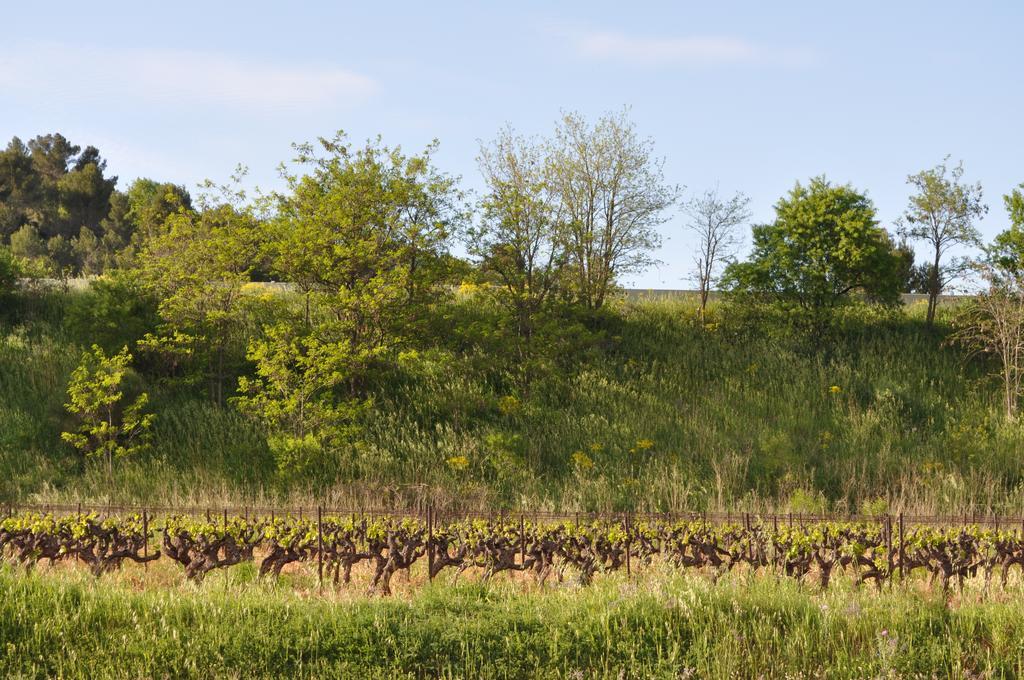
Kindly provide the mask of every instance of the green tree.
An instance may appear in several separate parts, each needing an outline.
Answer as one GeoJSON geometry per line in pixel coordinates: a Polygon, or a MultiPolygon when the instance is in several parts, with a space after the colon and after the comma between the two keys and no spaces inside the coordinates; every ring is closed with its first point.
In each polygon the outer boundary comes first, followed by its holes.
{"type": "Polygon", "coordinates": [[[272,327],[249,345],[249,358],[256,363],[257,378],[241,380],[238,407],[265,425],[283,468],[309,467],[317,457],[337,451],[341,442],[351,437],[353,418],[366,394],[369,369],[415,337],[431,305],[447,293],[448,242],[466,218],[456,180],[436,170],[431,161],[437,144],[412,157],[375,141],[353,148],[340,132],[336,137],[298,146],[297,170],[284,170],[289,191],[273,196],[275,217],[266,224],[266,251],[272,273],[297,286],[305,301],[301,320],[290,328],[272,327]]]}
{"type": "Polygon", "coordinates": [[[528,356],[537,318],[563,290],[566,280],[568,233],[561,216],[558,196],[553,192],[543,144],[520,137],[509,128],[502,131],[493,143],[481,147],[478,162],[489,192],[480,202],[480,222],[466,232],[469,253],[478,258],[484,272],[495,274],[503,289],[499,299],[511,312],[524,354],[528,356]]]}
{"type": "Polygon", "coordinates": [[[988,209],[982,202],[982,188],[980,183],[970,185],[963,181],[964,170],[962,163],[950,169],[944,162],[932,168],[908,177],[907,182],[917,190],[910,198],[908,207],[904,215],[904,232],[908,237],[925,242],[930,250],[928,281],[929,303],[927,313],[927,324],[933,324],[938,298],[950,283],[962,275],[971,265],[964,256],[943,260],[955,246],[978,246],[981,238],[974,223],[984,216],[988,209]]]}
{"type": "Polygon", "coordinates": [[[321,472],[358,431],[356,419],[368,405],[367,401],[349,397],[345,388],[352,375],[363,367],[369,358],[359,353],[367,351],[344,342],[323,342],[313,335],[306,335],[287,325],[278,325],[267,329],[264,336],[250,343],[248,357],[256,366],[256,376],[239,378],[239,395],[234,401],[238,409],[262,425],[267,433],[268,443],[281,473],[286,476],[301,475],[316,471],[321,472]]]}
{"type": "Polygon", "coordinates": [[[16,257],[11,252],[7,247],[0,246],[0,301],[13,291],[21,274],[21,268],[16,257]]]}
{"type": "Polygon", "coordinates": [[[900,263],[900,272],[898,276],[900,283],[899,290],[903,293],[915,293],[922,294],[928,292],[928,278],[929,268],[927,264],[916,262],[916,256],[913,248],[904,237],[895,245],[895,251],[900,263]]]}
{"type": "Polygon", "coordinates": [[[984,262],[995,278],[1000,279],[1010,277],[1024,279],[1024,191],[1024,184],[1004,196],[1004,204],[1010,223],[1010,227],[997,235],[986,249],[984,262]]]}
{"type": "Polygon", "coordinates": [[[748,261],[730,265],[725,274],[726,286],[735,293],[745,293],[768,301],[794,305],[804,313],[818,333],[830,321],[833,310],[856,290],[875,300],[891,303],[897,301],[900,285],[900,262],[887,232],[879,226],[874,205],[867,197],[849,185],[834,186],[821,176],[804,185],[797,183],[794,189],[775,205],[776,218],[773,223],[753,227],[753,253],[748,261]]]}
{"type": "Polygon", "coordinates": [[[130,404],[125,405],[124,383],[132,358],[126,346],[116,355],[108,357],[99,346],[93,345],[91,351],[84,353],[80,365],[73,371],[68,388],[69,401],[64,407],[77,419],[78,425],[72,432],[62,432],[62,439],[69,443],[87,457],[103,459],[109,478],[113,473],[113,461],[139,452],[147,446],[155,415],[145,412],[149,397],[143,391],[130,404]]]}
{"type": "Polygon", "coordinates": [[[199,377],[206,379],[211,399],[218,404],[224,404],[226,380],[244,355],[245,342],[246,304],[243,287],[251,281],[251,273],[260,258],[259,223],[250,206],[244,203],[244,194],[222,186],[221,199],[212,199],[198,209],[182,209],[167,218],[159,233],[148,239],[140,256],[141,271],[149,289],[160,300],[158,311],[163,322],[161,335],[147,337],[140,348],[175,360],[186,356],[196,365],[199,377]]]}
{"type": "Polygon", "coordinates": [[[28,260],[34,260],[45,257],[47,253],[46,243],[41,237],[36,227],[30,224],[26,224],[10,235],[10,245],[11,251],[14,256],[28,260]]]}
{"type": "Polygon", "coordinates": [[[182,210],[189,210],[193,208],[191,195],[184,187],[167,182],[160,182],[147,178],[139,178],[129,185],[124,195],[124,200],[126,209],[121,219],[128,222],[128,230],[119,230],[120,235],[127,241],[134,237],[136,247],[140,247],[148,239],[160,235],[165,220],[170,216],[182,210]]]}
{"type": "MultiPolygon", "coordinates": [[[[73,337],[87,338],[108,352],[112,352],[123,346],[128,346],[130,351],[134,351],[138,341],[149,333],[155,333],[160,322],[157,312],[157,299],[146,291],[136,270],[115,269],[90,282],[89,286],[67,300],[65,307],[65,325],[73,333],[73,337]]],[[[136,365],[142,371],[147,367],[138,361],[136,365]]]]}
{"type": "Polygon", "coordinates": [[[18,137],[14,137],[4,151],[0,152],[0,240],[5,239],[27,224],[38,225],[42,217],[39,211],[42,201],[42,179],[33,165],[30,150],[18,137]]]}
{"type": "Polygon", "coordinates": [[[447,248],[453,233],[462,228],[466,215],[456,180],[438,171],[432,163],[436,142],[419,155],[407,156],[400,149],[383,146],[378,140],[356,149],[340,133],[332,139],[321,139],[318,145],[298,145],[297,165],[306,172],[285,173],[290,192],[276,196],[277,219],[270,222],[266,242],[272,272],[297,286],[306,298],[306,324],[310,326],[310,305],[317,307],[323,317],[344,328],[354,344],[384,342],[398,331],[413,333],[425,307],[443,293],[442,284],[447,283],[447,248]]]}
{"type": "Polygon", "coordinates": [[[1024,229],[1024,182],[1008,194],[1004,196],[1004,204],[1010,220],[1011,226],[1020,229],[1024,229]]]}
{"type": "Polygon", "coordinates": [[[84,275],[99,275],[109,266],[108,255],[103,240],[95,235],[91,230],[84,226],[80,230],[78,237],[70,243],[74,261],[77,263],[78,272],[84,275]]]}
{"type": "Polygon", "coordinates": [[[667,184],[663,175],[663,161],[653,156],[653,141],[639,137],[634,125],[624,112],[602,116],[592,126],[579,114],[567,113],[558,124],[549,152],[551,180],[568,228],[568,252],[577,300],[589,309],[598,309],[605,303],[621,275],[642,270],[654,263],[652,252],[660,246],[659,225],[666,221],[665,210],[675,202],[679,194],[678,187],[667,184]]]}
{"type": "Polygon", "coordinates": [[[88,146],[83,150],[58,133],[36,137],[27,144],[33,167],[40,179],[41,188],[35,210],[41,217],[38,224],[40,235],[46,240],[59,235],[68,240],[77,235],[82,225],[86,226],[95,233],[99,233],[99,224],[110,210],[110,199],[118,178],[105,176],[106,164],[95,147],[88,146]]]}
{"type": "MultiPolygon", "coordinates": [[[[32,256],[34,267],[62,275],[80,270],[79,254],[89,249],[86,242],[76,248],[75,241],[81,239],[85,229],[98,239],[103,234],[101,225],[111,212],[111,202],[117,178],[106,175],[106,162],[95,147],[89,146],[83,150],[58,133],[36,137],[24,145],[16,136],[0,155],[0,238],[12,237],[30,230],[47,245],[48,251],[32,256]]],[[[24,238],[14,248],[23,250],[24,238]]],[[[90,266],[95,267],[96,262],[93,256],[90,266]]]]}

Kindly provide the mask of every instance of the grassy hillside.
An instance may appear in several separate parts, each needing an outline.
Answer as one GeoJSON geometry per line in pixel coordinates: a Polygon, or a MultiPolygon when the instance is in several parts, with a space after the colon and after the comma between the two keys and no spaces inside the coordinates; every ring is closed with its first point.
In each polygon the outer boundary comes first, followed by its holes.
{"type": "Polygon", "coordinates": [[[513,379],[518,363],[504,348],[497,315],[477,296],[466,294],[440,308],[422,345],[406,351],[417,360],[381,378],[358,442],[324,474],[312,479],[281,479],[261,433],[232,408],[212,405],[199,390],[162,385],[143,371],[136,379],[150,392],[157,417],[153,450],[137,458],[119,461],[111,484],[99,466],[86,465],[60,439],[67,380],[84,347],[96,340],[112,348],[141,336],[148,324],[144,312],[120,317],[100,307],[88,291],[24,295],[11,303],[0,324],[0,500],[193,502],[204,503],[306,500],[389,504],[420,495],[465,505],[596,510],[627,508],[661,510],[776,505],[803,511],[859,509],[864,504],[958,512],[968,508],[1022,509],[1022,430],[1002,417],[996,384],[986,377],[989,367],[944,344],[944,329],[925,330],[920,307],[889,311],[864,306],[847,313],[834,340],[813,348],[772,321],[756,323],[725,307],[715,307],[711,326],[702,328],[686,300],[632,301],[587,323],[585,338],[570,338],[531,382],[513,379]]]}

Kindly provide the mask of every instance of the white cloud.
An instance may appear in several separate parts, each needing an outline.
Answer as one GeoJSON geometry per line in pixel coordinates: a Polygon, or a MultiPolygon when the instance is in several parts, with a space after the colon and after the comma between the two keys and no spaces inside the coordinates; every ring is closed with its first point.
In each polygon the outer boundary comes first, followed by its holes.
{"type": "Polygon", "coordinates": [[[50,97],[70,102],[101,100],[109,106],[130,106],[139,100],[171,106],[225,106],[241,109],[266,111],[350,106],[364,101],[376,91],[376,84],[371,78],[334,65],[279,63],[251,60],[219,53],[182,50],[140,49],[72,48],[67,46],[36,44],[6,53],[0,48],[0,87],[34,97],[50,97]]]}
{"type": "Polygon", "coordinates": [[[647,37],[610,31],[578,32],[569,36],[577,54],[586,58],[613,61],[646,66],[707,66],[737,64],[800,66],[809,64],[812,59],[811,52],[802,49],[770,47],[756,44],[741,38],[726,36],[647,37]]]}

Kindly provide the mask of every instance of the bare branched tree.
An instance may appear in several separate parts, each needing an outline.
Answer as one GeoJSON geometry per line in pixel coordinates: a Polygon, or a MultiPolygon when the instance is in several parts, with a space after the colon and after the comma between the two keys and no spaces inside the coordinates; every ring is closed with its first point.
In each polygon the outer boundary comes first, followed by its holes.
{"type": "Polygon", "coordinates": [[[657,227],[666,221],[665,211],[678,198],[679,188],[666,182],[663,171],[663,161],[653,155],[653,142],[638,135],[634,125],[625,112],[605,115],[592,124],[574,112],[564,115],[556,130],[549,156],[549,169],[552,186],[559,197],[567,227],[567,250],[576,299],[588,308],[596,309],[602,306],[622,274],[641,271],[655,262],[652,253],[660,245],[661,239],[657,227]]]}
{"type": "Polygon", "coordinates": [[[1024,317],[1024,280],[1019,276],[987,264],[978,266],[981,276],[987,283],[987,289],[975,297],[968,305],[957,320],[953,339],[976,353],[996,357],[1000,366],[998,374],[1003,386],[1005,411],[1008,419],[1014,420],[1018,414],[1020,397],[1024,394],[1024,317]]]}
{"type": "Polygon", "coordinates": [[[727,200],[720,197],[717,188],[686,201],[682,206],[682,211],[688,218],[685,228],[698,237],[698,251],[694,258],[696,269],[694,276],[699,288],[700,298],[699,316],[703,322],[710,290],[717,280],[721,266],[730,260],[742,241],[740,227],[750,219],[749,198],[738,192],[727,200]]]}
{"type": "Polygon", "coordinates": [[[560,205],[549,184],[544,148],[539,142],[519,136],[510,128],[505,128],[492,143],[481,145],[478,163],[488,190],[480,205],[480,224],[469,229],[467,245],[471,254],[479,257],[483,268],[496,274],[505,289],[507,302],[515,316],[520,337],[528,342],[533,333],[534,318],[556,293],[564,273],[567,258],[565,230],[560,215],[560,205]]]}

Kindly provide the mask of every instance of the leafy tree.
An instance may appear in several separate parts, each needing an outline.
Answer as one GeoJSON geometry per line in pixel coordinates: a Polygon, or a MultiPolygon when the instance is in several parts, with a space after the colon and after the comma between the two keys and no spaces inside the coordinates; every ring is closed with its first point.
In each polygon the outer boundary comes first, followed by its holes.
{"type": "Polygon", "coordinates": [[[900,263],[887,232],[878,225],[873,202],[849,185],[834,186],[823,177],[816,177],[806,185],[798,183],[792,191],[775,205],[776,219],[773,223],[753,227],[753,252],[749,261],[730,265],[725,274],[726,285],[735,293],[745,293],[771,301],[794,305],[808,316],[817,333],[830,321],[832,310],[857,290],[870,298],[889,303],[898,300],[900,263]]]}
{"type": "Polygon", "coordinates": [[[75,261],[78,265],[79,273],[86,275],[99,275],[109,266],[108,257],[103,241],[84,225],[80,231],[78,237],[71,242],[71,250],[75,261]]]}
{"type": "Polygon", "coordinates": [[[1006,209],[1012,226],[1018,229],[1024,230],[1024,182],[1019,187],[1015,188],[1008,194],[1004,196],[1004,204],[1006,209]]]}
{"type": "Polygon", "coordinates": [[[509,309],[515,321],[517,334],[528,348],[535,329],[536,318],[563,289],[566,276],[568,235],[557,196],[552,190],[544,148],[539,144],[519,137],[510,129],[504,129],[494,142],[481,148],[478,163],[489,191],[480,203],[481,217],[479,224],[467,231],[469,252],[479,259],[484,272],[496,275],[503,289],[500,299],[509,309]]]}
{"type": "Polygon", "coordinates": [[[45,257],[47,253],[46,243],[41,237],[37,229],[33,225],[25,224],[10,236],[10,247],[11,251],[14,256],[30,260],[34,260],[45,257]]]}
{"type": "Polygon", "coordinates": [[[117,178],[104,176],[106,162],[99,158],[98,151],[93,147],[87,147],[74,161],[73,167],[57,181],[57,191],[59,198],[59,210],[58,235],[68,239],[76,236],[81,228],[85,227],[95,234],[99,233],[102,220],[108,215],[110,208],[110,200],[117,178]]]}
{"type": "Polygon", "coordinates": [[[124,208],[120,220],[128,223],[128,229],[118,229],[119,235],[127,241],[133,237],[138,248],[147,240],[160,234],[164,223],[168,217],[182,210],[189,210],[193,208],[191,195],[184,187],[167,182],[160,182],[147,178],[138,178],[130,185],[124,195],[124,208]]]}
{"type": "Polygon", "coordinates": [[[0,246],[0,301],[13,291],[18,279],[21,275],[21,268],[17,260],[8,248],[0,246]]]}
{"type": "MultiPolygon", "coordinates": [[[[38,136],[24,145],[16,136],[0,155],[0,238],[12,237],[16,251],[26,250],[28,233],[46,244],[46,251],[34,247],[29,248],[38,252],[23,256],[33,260],[34,268],[60,274],[80,270],[79,253],[94,251],[90,241],[101,236],[101,225],[108,216],[117,178],[106,175],[106,164],[95,147],[80,148],[59,134],[38,136]],[[84,241],[79,247],[74,243],[78,240],[84,241]],[[84,237],[83,230],[91,233],[84,237]]],[[[91,257],[90,268],[95,270],[96,260],[91,257]]]]}
{"type": "Polygon", "coordinates": [[[987,213],[987,207],[982,202],[982,188],[980,183],[972,185],[963,182],[964,169],[962,163],[950,169],[945,161],[931,169],[909,176],[907,181],[918,192],[911,196],[904,217],[906,235],[913,239],[924,241],[932,251],[929,263],[927,324],[933,324],[938,298],[950,283],[968,269],[969,261],[962,257],[943,260],[952,247],[979,245],[980,235],[974,223],[987,213]]]}
{"type": "Polygon", "coordinates": [[[232,362],[244,353],[246,309],[243,288],[251,279],[251,273],[259,260],[259,224],[250,207],[243,204],[244,194],[223,188],[221,201],[208,203],[197,210],[182,209],[168,217],[159,233],[147,241],[140,257],[142,274],[150,289],[160,300],[158,311],[164,323],[161,335],[148,337],[141,347],[147,351],[172,357],[189,357],[197,364],[200,376],[206,379],[211,399],[220,405],[225,401],[224,385],[232,370],[232,362]]]}
{"type": "MultiPolygon", "coordinates": [[[[87,338],[108,352],[113,352],[123,346],[128,346],[130,351],[135,351],[138,341],[145,336],[156,332],[160,321],[157,311],[158,301],[145,289],[136,270],[115,269],[90,282],[88,288],[66,300],[66,325],[79,338],[87,338]]],[[[141,371],[147,368],[139,361],[144,357],[136,357],[136,365],[141,371]]]]}
{"type": "Polygon", "coordinates": [[[37,226],[41,219],[39,210],[42,200],[42,180],[33,165],[30,150],[18,137],[14,137],[3,152],[0,152],[0,239],[6,238],[27,224],[33,224],[37,226]]]}
{"type": "Polygon", "coordinates": [[[1020,278],[1024,283],[1024,193],[1020,190],[1024,189],[1024,184],[1004,196],[1004,203],[1010,222],[1010,227],[997,235],[993,240],[992,244],[985,248],[985,258],[983,262],[996,280],[1020,278]]]}
{"type": "Polygon", "coordinates": [[[27,144],[33,168],[40,178],[39,200],[34,209],[41,217],[38,224],[41,236],[46,240],[59,235],[69,239],[77,234],[81,226],[86,226],[97,233],[99,229],[99,222],[109,213],[109,202],[118,178],[105,176],[106,164],[95,147],[89,146],[83,150],[58,133],[36,137],[27,144]]]}
{"type": "Polygon", "coordinates": [[[296,285],[304,296],[303,320],[292,328],[272,327],[249,345],[249,358],[256,363],[257,377],[240,381],[239,407],[268,427],[270,443],[285,468],[308,467],[351,437],[353,418],[366,391],[367,371],[414,337],[430,306],[445,293],[448,265],[447,244],[466,218],[456,180],[436,170],[431,162],[436,143],[419,155],[407,156],[400,149],[383,146],[378,140],[353,148],[340,133],[333,138],[298,146],[297,171],[285,170],[289,192],[274,196],[275,217],[266,227],[266,251],[272,273],[296,285]]]}
{"type": "Polygon", "coordinates": [[[298,145],[297,163],[306,173],[285,173],[290,192],[277,196],[277,219],[269,223],[267,246],[272,272],[297,286],[306,298],[306,324],[311,324],[310,311],[313,302],[325,316],[342,325],[355,343],[382,342],[398,331],[413,332],[410,326],[422,318],[422,308],[443,292],[439,285],[446,281],[446,249],[454,232],[460,229],[466,217],[456,180],[438,171],[431,162],[437,143],[430,145],[421,155],[407,156],[399,149],[382,146],[379,140],[354,149],[339,132],[333,139],[320,139],[319,150],[311,144],[298,145]]]}
{"type": "Polygon", "coordinates": [[[917,264],[914,248],[907,242],[906,238],[902,238],[895,247],[895,253],[899,261],[899,273],[897,278],[901,282],[898,289],[903,293],[928,293],[928,278],[929,268],[927,264],[917,264]]]}
{"type": "Polygon", "coordinates": [[[99,346],[93,345],[91,351],[83,354],[81,364],[73,371],[68,388],[69,401],[64,407],[79,421],[74,431],[61,433],[62,438],[88,457],[104,460],[108,476],[112,476],[114,459],[133,455],[148,446],[151,426],[156,416],[144,412],[149,398],[143,391],[129,404],[125,406],[124,383],[132,358],[126,346],[116,355],[108,357],[99,346]]]}
{"type": "Polygon", "coordinates": [[[721,267],[732,258],[741,241],[740,226],[750,219],[750,199],[741,193],[736,194],[727,200],[719,197],[717,190],[709,190],[683,204],[682,210],[689,218],[686,228],[698,237],[698,253],[694,259],[696,280],[698,284],[700,296],[699,315],[703,320],[711,286],[716,283],[721,267]]]}
{"type": "Polygon", "coordinates": [[[265,336],[250,343],[248,357],[256,366],[256,377],[239,379],[239,395],[234,401],[239,410],[261,424],[268,432],[268,443],[281,472],[288,476],[323,470],[324,466],[357,431],[356,419],[369,403],[347,396],[345,387],[352,374],[360,369],[369,358],[360,355],[361,350],[344,341],[324,342],[312,335],[305,335],[286,325],[278,325],[266,330],[265,336]]]}
{"type": "Polygon", "coordinates": [[[75,262],[74,241],[66,238],[61,234],[50,238],[46,243],[46,257],[50,264],[53,275],[63,280],[73,275],[77,269],[75,262]]]}
{"type": "Polygon", "coordinates": [[[550,151],[551,180],[568,226],[568,252],[576,299],[589,309],[598,309],[605,303],[621,275],[642,270],[654,262],[651,252],[660,246],[659,225],[666,221],[665,210],[673,204],[679,193],[678,187],[667,185],[663,175],[663,161],[652,156],[653,141],[641,139],[624,112],[602,116],[593,126],[576,113],[565,114],[557,127],[550,151]]]}

